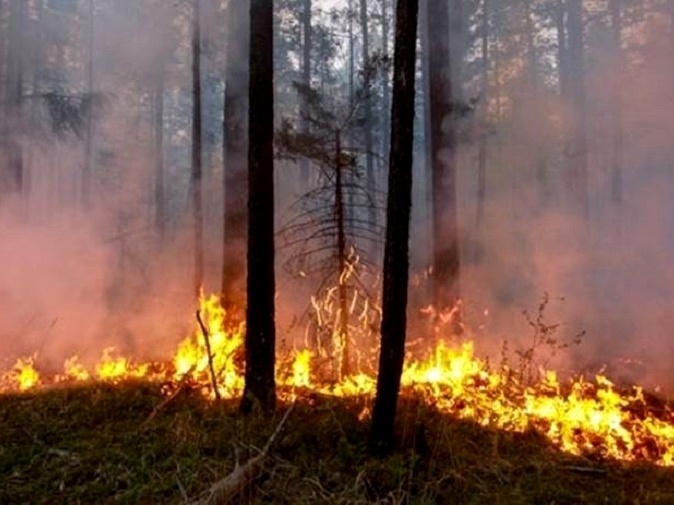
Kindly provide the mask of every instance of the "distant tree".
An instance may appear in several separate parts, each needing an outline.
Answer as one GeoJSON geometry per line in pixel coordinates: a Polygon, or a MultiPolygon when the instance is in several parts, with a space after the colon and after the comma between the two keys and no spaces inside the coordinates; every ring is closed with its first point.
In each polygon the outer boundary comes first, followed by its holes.
{"type": "Polygon", "coordinates": [[[433,300],[436,310],[440,312],[453,308],[459,297],[459,276],[460,260],[457,207],[457,174],[455,146],[455,124],[453,106],[454,96],[452,86],[450,63],[449,0],[437,0],[428,4],[427,28],[429,40],[428,52],[429,64],[429,95],[431,168],[432,176],[433,256],[433,300]]]}
{"type": "Polygon", "coordinates": [[[248,265],[245,352],[246,361],[244,394],[241,403],[241,410],[248,413],[256,402],[265,410],[273,410],[276,401],[275,370],[275,317],[274,182],[274,85],[273,0],[251,0],[250,23],[249,97],[256,99],[249,101],[249,138],[248,161],[249,168],[248,265]]]}
{"type": "Polygon", "coordinates": [[[223,302],[225,309],[232,314],[241,311],[242,317],[245,304],[246,263],[244,259],[246,254],[248,181],[247,176],[247,162],[246,158],[248,142],[247,134],[248,88],[249,6],[249,0],[230,0],[228,7],[226,77],[224,97],[224,189],[225,193],[224,216],[224,230],[222,288],[223,302]]]}
{"type": "Polygon", "coordinates": [[[194,0],[193,10],[191,48],[192,52],[192,130],[191,167],[190,190],[191,188],[195,262],[194,279],[194,288],[197,298],[203,283],[203,201],[202,174],[202,114],[201,57],[201,35],[200,0],[194,0]]]}
{"type": "Polygon", "coordinates": [[[383,282],[381,340],[377,389],[369,437],[369,448],[376,453],[386,453],[393,449],[395,416],[405,352],[409,266],[408,256],[411,206],[415,85],[415,65],[418,7],[418,0],[398,0],[396,10],[396,28],[394,58],[394,71],[391,125],[391,144],[383,282]]]}

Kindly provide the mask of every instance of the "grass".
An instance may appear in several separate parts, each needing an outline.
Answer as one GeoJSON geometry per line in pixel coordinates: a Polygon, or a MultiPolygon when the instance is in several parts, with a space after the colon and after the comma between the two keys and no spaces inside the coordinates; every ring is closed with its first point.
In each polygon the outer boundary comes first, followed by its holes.
{"type": "MultiPolygon", "coordinates": [[[[369,423],[358,419],[367,401],[312,397],[298,402],[266,461],[264,471],[238,499],[238,503],[337,504],[379,503],[440,504],[674,504],[674,470],[651,466],[589,460],[561,454],[535,433],[513,434],[495,431],[447,417],[412,399],[401,403],[398,423],[400,447],[395,455],[382,459],[367,458],[365,442],[369,423]]],[[[183,503],[186,496],[193,499],[234,468],[237,451],[242,462],[256,454],[255,449],[263,446],[283,414],[283,405],[276,416],[238,415],[236,402],[211,403],[188,389],[159,411],[149,423],[147,419],[164,398],[158,384],[129,383],[119,385],[97,384],[0,397],[0,504],[142,504],[183,503]]]]}

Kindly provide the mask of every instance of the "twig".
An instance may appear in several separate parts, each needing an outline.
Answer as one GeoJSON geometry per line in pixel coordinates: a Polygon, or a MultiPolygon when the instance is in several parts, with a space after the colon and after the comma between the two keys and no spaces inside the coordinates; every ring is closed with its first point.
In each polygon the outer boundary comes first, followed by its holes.
{"type": "Polygon", "coordinates": [[[237,462],[233,471],[224,478],[212,485],[210,489],[205,497],[193,503],[193,505],[212,505],[220,503],[228,503],[246,487],[258,474],[258,470],[262,463],[266,458],[272,446],[282,429],[287,419],[294,408],[295,404],[294,402],[286,411],[276,428],[259,454],[251,458],[242,465],[237,462]]]}
{"type": "Polygon", "coordinates": [[[209,368],[214,394],[217,400],[221,399],[219,391],[217,386],[217,382],[216,375],[213,362],[213,356],[211,351],[210,340],[209,334],[201,318],[200,312],[201,311],[197,310],[196,315],[197,320],[201,329],[205,342],[207,353],[209,368]]]}
{"type": "Polygon", "coordinates": [[[571,465],[562,467],[566,470],[571,471],[578,473],[587,474],[605,475],[607,473],[605,469],[592,467],[577,466],[571,465]]]}
{"type": "Polygon", "coordinates": [[[175,392],[167,397],[155,407],[146,420],[142,424],[139,429],[142,430],[148,426],[154,419],[158,413],[171,403],[185,390],[187,385],[187,381],[191,374],[194,369],[194,364],[182,377],[175,392]]]}

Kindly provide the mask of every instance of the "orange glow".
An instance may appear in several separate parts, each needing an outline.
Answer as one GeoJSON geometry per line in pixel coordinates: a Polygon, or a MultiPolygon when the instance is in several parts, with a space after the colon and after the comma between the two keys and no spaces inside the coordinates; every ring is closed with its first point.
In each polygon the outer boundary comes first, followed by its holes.
{"type": "MultiPolygon", "coordinates": [[[[554,371],[543,371],[539,380],[532,384],[524,384],[516,373],[506,367],[494,369],[476,355],[471,341],[451,345],[441,341],[424,357],[407,356],[401,382],[401,394],[421,397],[430,405],[449,415],[506,431],[519,432],[536,429],[562,450],[574,454],[613,458],[626,461],[647,461],[662,465],[674,466],[674,414],[667,408],[656,413],[648,409],[642,389],[635,387],[628,391],[619,390],[603,375],[590,380],[579,378],[562,384],[554,371]]],[[[202,297],[200,301],[200,315],[204,324],[211,352],[209,361],[206,338],[196,321],[193,333],[179,344],[170,365],[139,363],[118,354],[111,348],[105,349],[98,363],[88,368],[75,356],[65,361],[63,374],[49,379],[41,378],[35,366],[34,357],[18,360],[11,371],[0,376],[0,391],[27,391],[48,383],[100,380],[116,382],[131,378],[141,378],[174,384],[187,378],[210,398],[216,397],[212,389],[211,366],[215,374],[219,394],[223,398],[238,398],[243,392],[243,326],[230,326],[217,296],[202,297]]],[[[368,370],[377,352],[360,349],[365,366],[335,380],[333,357],[320,347],[316,350],[302,349],[279,357],[277,369],[278,394],[283,399],[291,399],[305,392],[340,397],[374,397],[377,378],[368,370]]],[[[335,312],[329,303],[313,300],[322,329],[333,324],[335,312]]],[[[352,310],[356,320],[363,319],[363,332],[372,325],[370,319],[352,310]]],[[[371,405],[366,405],[361,414],[362,419],[369,418],[371,405]]]]}

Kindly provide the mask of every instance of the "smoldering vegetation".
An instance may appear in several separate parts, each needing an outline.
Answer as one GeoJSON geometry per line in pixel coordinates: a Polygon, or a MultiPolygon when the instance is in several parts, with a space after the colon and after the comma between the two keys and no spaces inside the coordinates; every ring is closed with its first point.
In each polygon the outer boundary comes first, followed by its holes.
{"type": "MultiPolygon", "coordinates": [[[[636,380],[668,388],[673,382],[668,364],[671,358],[674,231],[672,17],[665,2],[639,0],[582,2],[580,53],[569,8],[576,0],[559,3],[545,0],[452,2],[453,87],[456,134],[462,289],[466,329],[482,351],[499,360],[504,339],[512,350],[530,345],[532,330],[521,310],[535,312],[545,293],[550,294],[544,320],[561,324],[554,334],[563,342],[584,331],[583,342],[562,352],[549,363],[568,371],[591,373],[606,365],[621,380],[636,380]],[[586,155],[587,182],[576,177],[579,155],[586,155]],[[587,200],[586,211],[578,207],[579,194],[587,200]]],[[[12,173],[17,151],[21,160],[21,184],[0,195],[0,353],[7,362],[33,352],[55,365],[73,352],[92,360],[109,344],[134,354],[159,355],[191,329],[193,312],[190,177],[191,115],[190,4],[158,1],[93,0],[93,24],[88,2],[3,1],[0,5],[2,35],[3,173],[12,173]]],[[[309,84],[319,95],[331,98],[330,111],[344,111],[361,86],[369,86],[371,121],[355,121],[343,138],[359,177],[365,183],[367,163],[364,123],[371,127],[375,190],[385,194],[388,105],[392,10],[389,0],[366,2],[371,62],[363,60],[363,31],[354,1],[313,1],[309,84]]],[[[205,290],[220,290],[223,217],[223,99],[226,67],[227,1],[202,0],[203,157],[205,290]]],[[[409,309],[416,332],[425,329],[421,310],[429,304],[430,283],[426,280],[432,249],[427,148],[425,68],[420,58],[411,255],[414,276],[409,309]]],[[[300,129],[303,98],[293,83],[303,80],[303,3],[288,0],[277,3],[276,90],[278,125],[287,120],[300,129]]],[[[303,339],[301,318],[324,275],[302,276],[283,267],[293,253],[278,243],[278,327],[303,339]]],[[[316,159],[308,161],[309,178],[304,177],[301,158],[277,160],[277,230],[294,217],[291,205],[318,180],[316,159]]],[[[358,243],[372,265],[368,280],[375,291],[383,244],[358,243]]]]}

